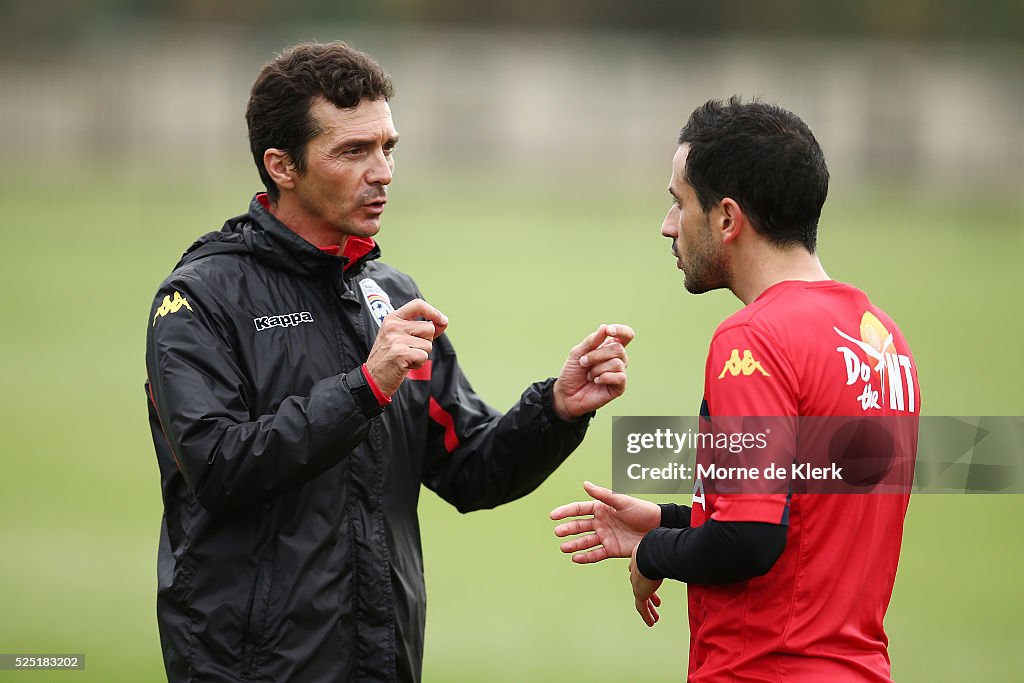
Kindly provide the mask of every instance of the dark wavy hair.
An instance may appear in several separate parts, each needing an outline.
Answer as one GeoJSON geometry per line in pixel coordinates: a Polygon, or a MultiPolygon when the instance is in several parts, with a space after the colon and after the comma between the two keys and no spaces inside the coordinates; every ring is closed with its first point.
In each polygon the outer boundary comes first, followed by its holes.
{"type": "Polygon", "coordinates": [[[300,173],[305,170],[307,144],[320,132],[309,111],[314,99],[321,97],[342,109],[354,108],[363,100],[390,100],[393,95],[391,79],[374,59],[340,41],[327,43],[303,43],[292,46],[263,67],[252,88],[246,111],[250,148],[261,178],[273,203],[278,200],[279,190],[264,166],[263,157],[267,149],[275,148],[286,151],[300,173]]]}
{"type": "Polygon", "coordinates": [[[690,144],[685,164],[686,180],[692,187],[705,213],[726,196],[739,204],[755,229],[772,243],[784,247],[799,245],[814,253],[816,248],[818,221],[828,190],[829,174],[822,150],[807,124],[793,113],[776,105],[755,101],[744,103],[734,95],[727,103],[713,99],[695,110],[679,134],[678,142],[690,144]]]}

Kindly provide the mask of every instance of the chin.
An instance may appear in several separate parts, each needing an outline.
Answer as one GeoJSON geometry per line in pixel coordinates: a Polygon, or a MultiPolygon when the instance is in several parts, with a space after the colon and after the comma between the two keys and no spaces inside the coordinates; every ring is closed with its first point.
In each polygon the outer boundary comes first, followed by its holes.
{"type": "Polygon", "coordinates": [[[687,276],[684,270],[684,286],[687,291],[692,294],[701,294],[722,288],[723,285],[714,283],[704,278],[698,278],[687,276]]]}
{"type": "Polygon", "coordinates": [[[348,234],[355,236],[368,238],[376,235],[380,232],[381,226],[380,220],[372,223],[366,223],[356,226],[352,226],[348,232],[348,234]]]}

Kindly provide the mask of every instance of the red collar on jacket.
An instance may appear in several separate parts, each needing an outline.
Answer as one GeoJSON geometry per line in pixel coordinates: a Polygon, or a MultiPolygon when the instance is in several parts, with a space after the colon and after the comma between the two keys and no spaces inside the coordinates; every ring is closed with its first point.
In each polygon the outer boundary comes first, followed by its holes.
{"type": "MultiPolygon", "coordinates": [[[[344,252],[340,255],[348,259],[344,267],[346,270],[364,256],[372,251],[376,247],[375,242],[372,238],[366,237],[351,236],[346,240],[344,252]]],[[[320,250],[332,256],[338,256],[341,250],[340,245],[316,245],[320,250]]],[[[270,211],[270,205],[268,196],[266,192],[257,194],[257,199],[266,210],[270,211]]]]}

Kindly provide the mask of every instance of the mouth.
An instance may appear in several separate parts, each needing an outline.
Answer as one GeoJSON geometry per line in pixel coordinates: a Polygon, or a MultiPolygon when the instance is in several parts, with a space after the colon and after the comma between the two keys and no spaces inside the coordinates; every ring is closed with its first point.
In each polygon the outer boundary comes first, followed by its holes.
{"type": "Polygon", "coordinates": [[[368,202],[363,205],[365,210],[369,213],[375,215],[381,215],[388,200],[383,198],[375,201],[368,202]]]}

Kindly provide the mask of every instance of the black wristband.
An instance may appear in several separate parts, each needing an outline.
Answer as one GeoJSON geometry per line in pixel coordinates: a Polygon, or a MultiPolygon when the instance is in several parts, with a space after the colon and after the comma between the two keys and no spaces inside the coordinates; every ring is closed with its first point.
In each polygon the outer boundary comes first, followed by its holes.
{"type": "Polygon", "coordinates": [[[368,418],[372,418],[381,414],[385,408],[380,404],[367,383],[360,366],[342,376],[342,382],[351,394],[364,415],[368,418]]]}

